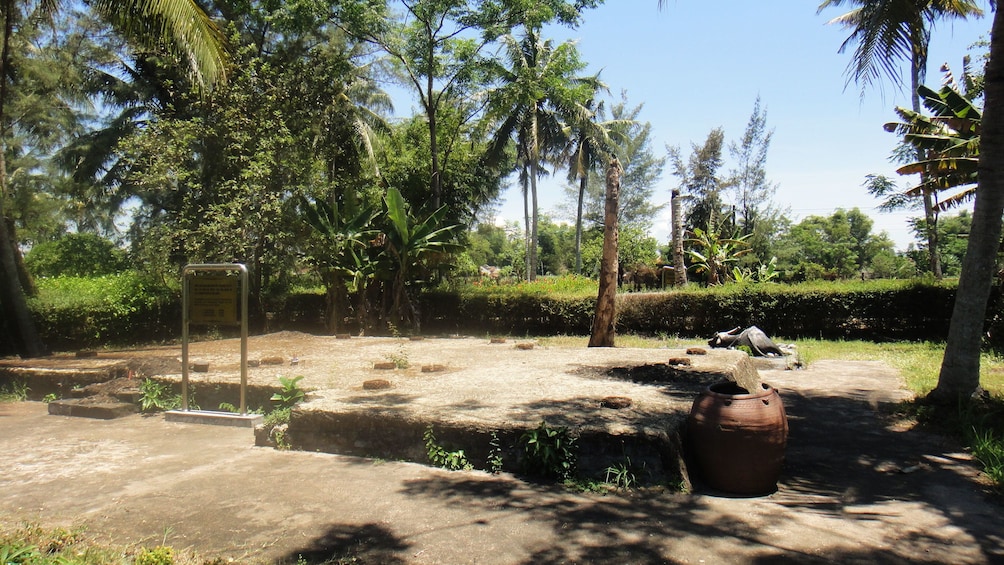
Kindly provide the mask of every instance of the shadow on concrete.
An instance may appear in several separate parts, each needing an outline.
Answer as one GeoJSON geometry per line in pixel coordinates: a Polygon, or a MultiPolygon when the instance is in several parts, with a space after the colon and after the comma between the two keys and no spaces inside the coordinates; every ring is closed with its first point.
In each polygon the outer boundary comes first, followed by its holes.
{"type": "Polygon", "coordinates": [[[514,509],[527,514],[529,520],[554,529],[553,545],[535,551],[524,563],[605,562],[630,563],[689,563],[687,554],[676,555],[673,548],[691,546],[703,540],[736,548],[757,548],[754,555],[736,556],[737,563],[940,563],[951,555],[952,529],[974,539],[983,554],[974,561],[971,555],[959,562],[1004,562],[1004,539],[999,530],[1000,505],[988,505],[971,463],[949,439],[919,430],[896,428],[886,414],[889,404],[873,408],[875,403],[864,394],[847,397],[786,392],[784,398],[791,430],[786,464],[777,494],[753,503],[782,506],[786,511],[759,510],[755,527],[738,515],[720,512],[721,498],[711,497],[698,485],[698,495],[657,493],[596,496],[570,493],[559,488],[495,480],[480,480],[461,475],[411,481],[403,490],[408,495],[491,509],[514,509]],[[821,545],[843,548],[823,554],[794,550],[790,545],[773,545],[771,531],[792,527],[793,512],[814,517],[799,535],[819,537],[821,545]],[[905,519],[903,501],[918,505],[944,522],[944,527],[895,528],[905,519]],[[890,529],[886,539],[863,550],[853,532],[872,527],[890,529]],[[846,533],[831,525],[854,523],[846,533]]]}
{"type": "Polygon", "coordinates": [[[365,524],[359,525],[337,524],[329,527],[324,535],[301,548],[291,551],[276,562],[279,565],[306,563],[310,564],[333,563],[365,563],[393,565],[407,563],[405,556],[410,545],[393,534],[391,530],[381,524],[365,524]]]}

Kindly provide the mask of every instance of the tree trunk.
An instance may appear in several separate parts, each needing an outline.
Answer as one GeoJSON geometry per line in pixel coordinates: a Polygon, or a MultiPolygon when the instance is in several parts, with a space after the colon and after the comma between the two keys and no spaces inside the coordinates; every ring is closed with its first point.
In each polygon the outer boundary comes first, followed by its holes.
{"type": "Polygon", "coordinates": [[[15,242],[13,249],[15,261],[18,273],[18,277],[25,295],[31,297],[36,296],[38,292],[36,283],[27,268],[24,259],[19,247],[16,243],[18,241],[15,222],[12,218],[6,218],[8,231],[8,236],[12,242],[15,242]]]}
{"type": "Polygon", "coordinates": [[[532,270],[528,279],[530,281],[535,281],[537,277],[538,261],[538,234],[539,210],[537,188],[537,181],[538,167],[535,162],[531,162],[530,188],[531,190],[531,219],[529,264],[532,270]]]}
{"type": "MultiPolygon", "coordinates": [[[[932,273],[936,280],[940,280],[944,277],[941,268],[937,228],[938,215],[933,202],[933,196],[930,190],[924,190],[923,193],[925,216],[926,237],[928,246],[929,264],[932,273]]],[[[926,175],[922,175],[922,183],[925,179],[926,175]]]]}
{"type": "Polygon", "coordinates": [[[937,386],[926,398],[933,402],[953,404],[960,401],[968,401],[979,388],[981,343],[987,303],[992,283],[1001,236],[1002,213],[1004,209],[1004,34],[1004,16],[999,8],[994,16],[989,63],[986,71],[985,106],[982,123],[981,146],[978,169],[978,187],[976,191],[972,224],[959,282],[944,356],[937,386]]]}
{"type": "Polygon", "coordinates": [[[604,229],[604,238],[597,306],[588,347],[613,347],[615,339],[616,297],[618,270],[618,204],[621,176],[623,171],[617,158],[611,160],[606,175],[606,183],[604,229]]]}
{"type": "Polygon", "coordinates": [[[3,41],[0,50],[0,276],[3,280],[0,289],[5,317],[14,322],[6,324],[17,343],[16,347],[23,356],[36,357],[44,355],[45,349],[37,333],[27,305],[22,285],[18,273],[16,241],[7,228],[7,219],[3,205],[8,191],[6,163],[6,139],[7,135],[5,106],[8,90],[8,82],[10,54],[10,40],[13,33],[14,3],[10,0],[3,0],[3,41]]]}
{"type": "Polygon", "coordinates": [[[584,199],[584,195],[587,188],[587,175],[583,175],[580,179],[578,195],[575,240],[575,274],[582,275],[582,258],[581,251],[582,229],[582,223],[584,199]]]}
{"type": "MultiPolygon", "coordinates": [[[[2,195],[6,188],[6,176],[3,164],[3,157],[0,155],[0,181],[3,185],[0,189],[0,274],[3,278],[3,284],[0,284],[0,290],[3,294],[2,302],[6,317],[14,322],[7,327],[13,332],[19,353],[25,357],[39,357],[45,355],[45,349],[39,337],[27,306],[27,302],[18,275],[17,266],[13,249],[16,244],[9,236],[5,221],[2,220],[4,212],[2,203],[3,199],[2,195]]],[[[4,147],[0,146],[0,152],[4,147]]]]}
{"type": "Polygon", "coordinates": [[[684,256],[682,214],[682,198],[679,190],[673,190],[671,201],[672,232],[671,237],[673,250],[674,286],[685,286],[688,282],[684,256]]]}
{"type": "MultiPolygon", "coordinates": [[[[928,246],[928,253],[929,267],[935,279],[941,280],[943,276],[938,245],[937,223],[938,219],[937,211],[934,204],[934,196],[931,191],[924,189],[922,194],[925,217],[925,234],[928,246]]],[[[919,114],[921,110],[919,87],[923,79],[923,70],[926,66],[927,60],[926,54],[927,46],[920,37],[913,37],[914,51],[911,61],[911,96],[912,110],[919,114]]],[[[922,150],[917,150],[917,161],[922,161],[926,157],[922,150]]],[[[921,179],[922,183],[928,180],[928,176],[922,172],[921,179]]]]}
{"type": "Polygon", "coordinates": [[[529,192],[528,187],[525,182],[523,187],[524,213],[524,257],[525,279],[528,281],[532,280],[531,275],[530,245],[531,237],[529,199],[529,192]]]}
{"type": "Polygon", "coordinates": [[[343,333],[347,330],[345,320],[349,310],[349,300],[348,289],[344,279],[341,275],[326,273],[323,277],[326,288],[326,329],[331,334],[343,333]]]}

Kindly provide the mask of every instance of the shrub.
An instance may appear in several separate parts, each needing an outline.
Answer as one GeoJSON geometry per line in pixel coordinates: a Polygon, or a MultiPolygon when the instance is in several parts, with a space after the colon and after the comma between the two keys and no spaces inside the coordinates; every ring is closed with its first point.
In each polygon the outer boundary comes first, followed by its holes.
{"type": "Polygon", "coordinates": [[[525,432],[520,438],[523,454],[522,464],[524,472],[530,475],[549,479],[566,480],[575,476],[577,459],[577,440],[566,427],[551,427],[543,420],[536,428],[525,432]]]}
{"type": "MultiPolygon", "coordinates": [[[[756,325],[772,336],[795,338],[858,339],[882,341],[895,340],[942,340],[946,337],[955,291],[955,284],[918,281],[871,281],[850,283],[818,282],[793,285],[771,284],[726,285],[709,288],[695,286],[655,293],[619,293],[617,307],[617,332],[653,335],[711,336],[712,332],[756,325]]],[[[427,293],[423,299],[423,328],[444,331],[547,335],[589,333],[595,308],[596,292],[573,278],[570,284],[556,280],[540,283],[473,285],[427,293]]],[[[993,315],[987,320],[991,344],[1004,339],[1004,315],[993,315]]],[[[995,293],[988,312],[996,314],[999,293],[995,293]]]]}
{"type": "Polygon", "coordinates": [[[77,277],[65,276],[38,279],[39,294],[28,301],[44,340],[51,347],[91,345],[113,342],[134,342],[159,338],[175,334],[180,326],[180,302],[171,291],[135,272],[131,271],[118,274],[93,277],[77,277]]]}
{"type": "Polygon", "coordinates": [[[124,271],[130,267],[126,251],[117,247],[114,243],[95,234],[78,233],[65,235],[55,241],[36,244],[25,256],[25,264],[33,274],[41,277],[64,276],[74,276],[81,277],[107,275],[124,271]]]}

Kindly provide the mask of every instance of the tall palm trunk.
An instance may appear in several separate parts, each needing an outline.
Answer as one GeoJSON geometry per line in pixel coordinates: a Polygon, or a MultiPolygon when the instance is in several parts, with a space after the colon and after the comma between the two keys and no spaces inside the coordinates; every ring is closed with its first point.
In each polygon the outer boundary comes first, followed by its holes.
{"type": "Polygon", "coordinates": [[[529,191],[528,182],[523,182],[522,190],[524,205],[524,259],[525,277],[527,281],[533,280],[531,277],[532,270],[531,265],[531,235],[529,199],[529,191]]]}
{"type": "Polygon", "coordinates": [[[582,224],[584,200],[584,195],[586,191],[588,183],[587,177],[588,173],[580,177],[577,206],[575,241],[575,274],[582,275],[582,269],[581,242],[582,240],[582,224]]]}
{"type": "Polygon", "coordinates": [[[674,285],[679,286],[685,286],[688,282],[684,257],[682,209],[682,197],[679,190],[673,190],[672,193],[671,203],[672,233],[671,237],[673,249],[674,285]]]}
{"type": "Polygon", "coordinates": [[[980,355],[986,309],[1001,239],[1002,215],[1004,211],[1004,15],[999,8],[995,13],[991,38],[990,57],[986,73],[985,94],[985,109],[982,120],[981,149],[978,167],[978,187],[976,191],[972,224],[950,324],[948,339],[937,386],[928,396],[929,401],[953,403],[970,398],[979,388],[980,355]]]}
{"type": "Polygon", "coordinates": [[[606,175],[605,211],[604,222],[604,238],[597,305],[588,347],[613,347],[615,343],[616,298],[618,272],[618,211],[619,193],[623,169],[615,157],[610,163],[606,175]]]}
{"type": "Polygon", "coordinates": [[[534,161],[531,161],[530,189],[531,195],[531,225],[529,247],[529,263],[530,269],[528,280],[535,281],[537,277],[538,261],[538,234],[539,212],[537,185],[538,164],[534,161]]]}
{"type": "MultiPolygon", "coordinates": [[[[938,217],[932,190],[925,188],[922,192],[923,203],[925,216],[925,235],[927,240],[929,266],[934,278],[940,281],[943,277],[941,265],[937,227],[938,217]]],[[[915,30],[913,42],[913,54],[911,60],[911,96],[912,110],[918,115],[921,111],[919,88],[922,82],[927,62],[927,42],[918,35],[919,30],[915,30]]],[[[918,150],[918,161],[922,161],[926,157],[921,150],[918,150]]],[[[923,184],[927,179],[927,174],[922,173],[921,178],[923,184]]]]}

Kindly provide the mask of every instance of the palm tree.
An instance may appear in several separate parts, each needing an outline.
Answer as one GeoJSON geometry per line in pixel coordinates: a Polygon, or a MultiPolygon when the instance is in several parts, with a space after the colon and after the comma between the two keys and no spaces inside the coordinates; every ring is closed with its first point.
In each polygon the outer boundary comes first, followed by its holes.
{"type": "Polygon", "coordinates": [[[528,29],[521,41],[510,35],[502,37],[508,56],[509,66],[495,64],[492,70],[498,78],[499,86],[489,92],[489,116],[500,121],[488,151],[490,163],[499,163],[511,141],[515,141],[517,166],[523,179],[524,206],[527,211],[527,232],[528,280],[535,280],[537,266],[537,228],[538,222],[537,179],[547,171],[542,166],[557,159],[570,138],[567,123],[586,123],[592,113],[586,105],[601,85],[596,77],[577,78],[573,74],[584,67],[573,41],[554,46],[551,40],[541,41],[538,30],[528,29]]]}
{"type": "MultiPolygon", "coordinates": [[[[165,0],[157,3],[140,0],[96,0],[89,5],[120,32],[140,45],[155,49],[165,46],[187,63],[192,77],[199,84],[207,86],[224,79],[227,54],[224,38],[219,28],[193,0],[165,0]]],[[[41,356],[44,352],[44,347],[34,327],[17,272],[15,247],[17,243],[7,227],[3,201],[8,195],[6,156],[10,126],[5,106],[12,86],[12,50],[16,42],[16,32],[27,17],[47,18],[53,15],[58,6],[57,0],[39,2],[31,15],[24,12],[29,7],[16,0],[0,0],[3,35],[0,47],[0,274],[3,278],[0,288],[0,302],[13,321],[13,328],[7,328],[15,334],[19,349],[25,356],[41,356]]]]}
{"type": "MultiPolygon", "coordinates": [[[[856,43],[853,57],[848,66],[848,81],[853,81],[867,87],[886,75],[898,86],[903,86],[898,62],[905,60],[910,63],[910,86],[912,110],[919,113],[921,109],[918,89],[924,80],[927,62],[931,30],[937,21],[952,18],[965,19],[971,16],[981,17],[983,13],[973,0],[824,0],[817,9],[817,13],[827,8],[850,4],[858,7],[827,22],[841,25],[851,30],[851,35],[841,44],[840,53],[856,43]]],[[[940,260],[937,251],[937,218],[931,190],[922,190],[931,269],[937,279],[941,277],[940,260]]]]}
{"type": "Polygon", "coordinates": [[[980,376],[980,358],[986,307],[992,284],[1001,237],[1002,215],[1004,211],[1004,169],[999,165],[1004,159],[1004,16],[998,9],[995,14],[991,36],[990,57],[986,74],[985,105],[982,122],[981,149],[978,168],[978,186],[975,197],[973,220],[954,305],[945,352],[936,388],[927,396],[929,400],[954,406],[957,402],[969,400],[979,388],[980,376]]]}
{"type": "Polygon", "coordinates": [[[575,234],[576,273],[581,274],[582,269],[581,246],[584,198],[588,188],[588,180],[591,172],[596,170],[598,165],[609,162],[618,150],[612,136],[623,137],[617,127],[633,124],[633,120],[613,120],[597,121],[603,114],[603,103],[596,104],[591,98],[585,106],[591,113],[588,120],[582,123],[572,124],[574,135],[573,145],[570,149],[568,179],[571,183],[578,180],[578,189],[575,234]]]}

